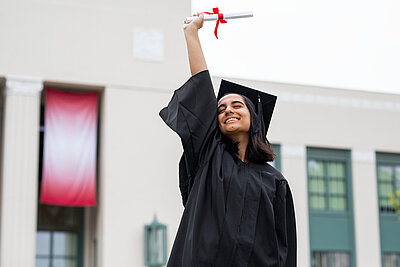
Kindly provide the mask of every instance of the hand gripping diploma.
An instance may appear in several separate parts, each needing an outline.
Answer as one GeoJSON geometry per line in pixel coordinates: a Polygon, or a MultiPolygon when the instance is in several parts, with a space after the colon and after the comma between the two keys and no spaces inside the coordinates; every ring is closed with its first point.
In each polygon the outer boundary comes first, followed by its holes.
{"type": "Polygon", "coordinates": [[[191,72],[192,76],[198,73],[207,69],[207,67],[203,52],[201,47],[200,40],[198,34],[198,30],[202,28],[204,20],[204,17],[202,13],[197,13],[197,16],[193,20],[189,22],[185,21],[184,24],[184,31],[187,47],[189,62],[191,72]]]}

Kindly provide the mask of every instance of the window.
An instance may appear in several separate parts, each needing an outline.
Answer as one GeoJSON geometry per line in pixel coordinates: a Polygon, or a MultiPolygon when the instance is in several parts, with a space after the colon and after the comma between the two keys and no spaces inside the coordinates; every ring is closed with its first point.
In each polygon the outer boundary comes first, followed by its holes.
{"type": "Polygon", "coordinates": [[[384,253],[383,256],[383,267],[400,267],[400,253],[384,253]]]}
{"type": "Polygon", "coordinates": [[[349,267],[350,265],[350,257],[349,253],[345,252],[328,252],[315,251],[312,255],[312,267],[349,267]]]}
{"type": "Polygon", "coordinates": [[[398,162],[395,161],[395,157],[391,158],[394,160],[389,160],[389,154],[381,154],[377,156],[377,169],[378,187],[379,205],[381,212],[394,212],[392,205],[389,199],[389,194],[395,195],[395,192],[400,189],[400,158],[398,162]]]}
{"type": "Polygon", "coordinates": [[[345,161],[337,160],[310,159],[308,162],[310,208],[314,210],[322,210],[343,211],[347,210],[347,200],[346,171],[345,173],[346,165],[345,161]]]}
{"type": "Polygon", "coordinates": [[[282,171],[281,170],[281,158],[280,145],[274,144],[272,144],[273,149],[276,156],[273,162],[269,162],[270,166],[271,165],[278,170],[282,171]]]}
{"type": "Polygon", "coordinates": [[[388,153],[376,153],[376,167],[378,195],[380,230],[380,236],[382,256],[382,267],[400,267],[400,238],[399,240],[400,232],[400,223],[398,218],[398,214],[394,211],[391,201],[389,199],[389,194],[395,194],[396,191],[400,189],[400,154],[388,153]]]}
{"type": "Polygon", "coordinates": [[[310,247],[312,261],[311,267],[355,267],[355,254],[354,225],[352,199],[351,174],[351,162],[350,151],[333,149],[313,148],[307,147],[307,162],[309,213],[310,247]]]}
{"type": "Polygon", "coordinates": [[[82,232],[83,224],[83,208],[65,207],[57,206],[39,205],[38,210],[38,228],[36,236],[36,267],[68,267],[77,267],[82,266],[82,256],[83,251],[82,246],[83,236],[82,232]]]}
{"type": "Polygon", "coordinates": [[[36,267],[68,266],[73,267],[78,266],[78,235],[75,233],[64,232],[54,231],[37,231],[36,254],[36,267]]]}

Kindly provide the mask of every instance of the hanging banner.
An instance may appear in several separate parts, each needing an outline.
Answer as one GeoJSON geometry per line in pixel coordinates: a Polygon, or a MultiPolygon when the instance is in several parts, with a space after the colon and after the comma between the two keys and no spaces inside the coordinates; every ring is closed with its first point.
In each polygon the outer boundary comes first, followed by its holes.
{"type": "Polygon", "coordinates": [[[96,169],[97,135],[98,99],[98,92],[83,93],[62,91],[50,88],[46,88],[45,111],[45,122],[43,160],[42,182],[41,191],[41,203],[53,205],[72,206],[89,206],[96,205],[96,169]]]}

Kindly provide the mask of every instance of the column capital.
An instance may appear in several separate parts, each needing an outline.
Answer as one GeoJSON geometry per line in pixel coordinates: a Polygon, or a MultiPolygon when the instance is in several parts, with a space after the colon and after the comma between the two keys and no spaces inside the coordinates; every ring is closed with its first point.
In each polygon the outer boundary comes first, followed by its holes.
{"type": "Polygon", "coordinates": [[[286,144],[282,144],[281,147],[281,152],[282,156],[286,157],[303,158],[305,159],[306,157],[306,146],[304,145],[298,145],[286,144]]]}
{"type": "Polygon", "coordinates": [[[16,95],[35,96],[39,97],[41,92],[43,88],[43,80],[40,78],[35,77],[19,76],[13,75],[10,75],[6,76],[6,86],[5,95],[16,95]]]}
{"type": "Polygon", "coordinates": [[[375,163],[376,159],[375,158],[375,151],[372,149],[369,150],[365,149],[352,149],[351,154],[352,152],[352,160],[358,162],[371,163],[375,163]]]}

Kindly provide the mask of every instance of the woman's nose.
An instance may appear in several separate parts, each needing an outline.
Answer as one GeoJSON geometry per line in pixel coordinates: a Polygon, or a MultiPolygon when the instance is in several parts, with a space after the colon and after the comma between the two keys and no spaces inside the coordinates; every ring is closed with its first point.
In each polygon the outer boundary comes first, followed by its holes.
{"type": "Polygon", "coordinates": [[[232,110],[230,106],[227,106],[225,109],[225,113],[227,114],[232,113],[232,110]]]}

